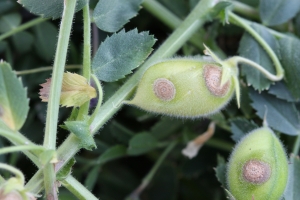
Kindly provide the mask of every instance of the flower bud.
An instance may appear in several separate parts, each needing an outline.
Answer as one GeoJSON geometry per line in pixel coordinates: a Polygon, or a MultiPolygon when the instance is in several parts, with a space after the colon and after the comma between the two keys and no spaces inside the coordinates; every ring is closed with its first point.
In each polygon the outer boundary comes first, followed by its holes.
{"type": "Polygon", "coordinates": [[[195,117],[206,116],[217,112],[225,106],[231,99],[234,92],[234,85],[231,79],[221,86],[222,68],[215,63],[198,59],[184,58],[176,58],[157,63],[152,66],[146,71],[139,84],[134,98],[130,101],[125,103],[136,106],[148,111],[172,116],[193,118],[195,117]]]}
{"type": "Polygon", "coordinates": [[[236,146],[229,160],[227,171],[227,181],[230,192],[234,196],[236,200],[264,200],[268,199],[273,200],[280,199],[286,187],[288,175],[288,162],[286,154],[281,143],[270,128],[266,127],[262,127],[252,131],[243,138],[236,146]]]}

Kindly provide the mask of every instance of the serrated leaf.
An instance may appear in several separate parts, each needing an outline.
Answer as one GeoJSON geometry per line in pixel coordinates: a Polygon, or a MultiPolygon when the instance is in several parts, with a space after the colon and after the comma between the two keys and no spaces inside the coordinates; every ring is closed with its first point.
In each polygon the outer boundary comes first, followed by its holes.
{"type": "Polygon", "coordinates": [[[138,33],[136,29],[126,32],[123,30],[118,33],[114,34],[106,39],[100,46],[93,60],[92,64],[92,68],[94,73],[99,80],[110,82],[115,81],[119,79],[132,72],[132,70],[138,67],[147,57],[151,53],[153,44],[155,43],[154,37],[147,32],[138,33]]]}
{"type": "Polygon", "coordinates": [[[70,131],[76,135],[76,136],[80,141],[80,147],[89,150],[93,150],[91,149],[96,148],[96,145],[92,135],[91,135],[87,121],[66,121],[65,124],[69,130],[70,131]]]}
{"type": "Polygon", "coordinates": [[[218,180],[225,189],[226,187],[226,177],[227,169],[225,160],[222,156],[218,155],[217,156],[217,167],[215,169],[215,174],[218,180]]]}
{"type": "Polygon", "coordinates": [[[111,147],[104,152],[99,158],[97,163],[102,164],[103,164],[112,160],[114,160],[122,157],[126,155],[127,155],[127,148],[125,146],[121,145],[116,145],[112,147],[111,147]]]}
{"type": "MultiPolygon", "coordinates": [[[[54,19],[59,18],[61,17],[63,12],[64,0],[52,0],[42,1],[42,2],[39,0],[19,0],[17,1],[21,4],[32,13],[38,15],[39,15],[45,18],[52,18],[54,19]]],[[[76,11],[76,12],[82,9],[86,4],[86,0],[77,0],[76,11]]]]}
{"type": "Polygon", "coordinates": [[[20,32],[12,36],[12,39],[14,46],[19,53],[24,53],[28,52],[31,48],[33,44],[34,39],[32,35],[32,34],[28,33],[30,32],[22,31],[24,32],[20,32]]]}
{"type": "Polygon", "coordinates": [[[96,26],[102,30],[109,32],[115,32],[121,29],[132,17],[136,16],[140,8],[140,3],[141,5],[142,0],[108,0],[110,1],[104,0],[99,0],[94,10],[93,16],[96,26]]]}
{"type": "Polygon", "coordinates": [[[300,60],[300,40],[292,37],[285,37],[281,39],[280,39],[279,43],[280,47],[281,61],[283,67],[285,71],[285,74],[286,84],[295,99],[299,100],[300,98],[300,81],[299,77],[300,71],[300,64],[299,66],[300,60]]]}
{"type": "Polygon", "coordinates": [[[281,81],[282,82],[276,82],[274,86],[273,84],[268,91],[268,93],[276,96],[277,98],[285,100],[289,102],[294,102],[296,101],[290,92],[287,88],[286,84],[285,83],[281,81]]]}
{"type": "Polygon", "coordinates": [[[18,79],[8,63],[2,62],[0,60],[0,117],[6,124],[9,127],[13,130],[19,130],[23,125],[26,119],[28,113],[29,107],[29,101],[27,98],[27,90],[23,86],[20,79],[18,79]]]}
{"type": "Polygon", "coordinates": [[[289,173],[287,186],[283,196],[285,199],[286,200],[298,200],[300,195],[300,189],[299,191],[300,185],[300,160],[298,156],[292,155],[291,156],[289,162],[289,170],[288,168],[289,173]]]}
{"type": "Polygon", "coordinates": [[[59,170],[59,171],[56,176],[57,180],[61,181],[65,179],[67,176],[71,174],[72,168],[73,166],[76,162],[77,161],[73,158],[71,158],[63,168],[59,170]]]}
{"type": "Polygon", "coordinates": [[[20,25],[21,21],[21,17],[20,14],[16,13],[11,13],[6,15],[5,15],[1,17],[0,18],[0,32],[2,33],[7,32],[16,28],[20,25]]]}
{"type": "MultiPolygon", "coordinates": [[[[274,74],[275,72],[272,61],[268,55],[262,47],[252,36],[245,32],[241,40],[239,47],[239,54],[243,57],[247,58],[259,64],[271,73],[274,74]]],[[[242,64],[241,71],[242,75],[246,76],[247,83],[252,86],[257,90],[261,91],[269,88],[272,82],[266,78],[261,72],[254,68],[245,64],[242,64]]],[[[278,45],[273,35],[271,35],[267,29],[261,26],[257,25],[253,25],[253,27],[256,31],[270,46],[277,54],[278,52],[278,45]]]]}
{"type": "Polygon", "coordinates": [[[261,0],[259,6],[260,16],[262,20],[264,25],[271,26],[278,25],[286,22],[292,18],[299,12],[300,8],[300,1],[298,0],[261,0]]]}
{"type": "Polygon", "coordinates": [[[57,40],[57,34],[58,32],[56,28],[52,23],[48,22],[44,22],[40,24],[35,26],[34,25],[33,32],[34,30],[35,39],[34,46],[37,53],[41,58],[48,62],[50,62],[54,57],[57,40]]]}
{"type": "Polygon", "coordinates": [[[299,114],[296,109],[294,104],[277,98],[264,92],[259,94],[255,91],[250,92],[250,97],[253,101],[252,105],[256,112],[258,116],[262,119],[266,116],[267,124],[274,129],[280,132],[290,135],[298,135],[300,126],[299,121],[299,114]]]}
{"type": "Polygon", "coordinates": [[[157,147],[157,140],[151,135],[147,133],[141,133],[136,135],[130,140],[128,149],[127,150],[128,155],[140,155],[152,150],[157,147]]]}
{"type": "Polygon", "coordinates": [[[231,127],[231,131],[232,133],[231,138],[236,142],[238,142],[244,135],[257,128],[259,127],[255,124],[255,123],[244,118],[237,118],[230,120],[231,127]]]}

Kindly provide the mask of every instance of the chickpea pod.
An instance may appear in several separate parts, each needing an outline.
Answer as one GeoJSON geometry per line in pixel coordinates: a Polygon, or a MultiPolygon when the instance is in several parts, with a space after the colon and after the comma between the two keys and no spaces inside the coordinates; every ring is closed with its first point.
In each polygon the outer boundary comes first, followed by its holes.
{"type": "Polygon", "coordinates": [[[227,169],[227,183],[230,191],[236,200],[267,200],[265,199],[274,200],[279,200],[284,192],[287,183],[288,173],[288,160],[282,144],[269,127],[263,127],[254,130],[246,135],[236,146],[230,157],[227,169]]]}
{"type": "Polygon", "coordinates": [[[204,61],[205,60],[186,58],[176,58],[174,59],[166,60],[153,65],[146,71],[139,84],[134,98],[130,101],[125,103],[136,106],[148,111],[173,116],[191,118],[210,115],[219,111],[231,100],[234,92],[234,85],[231,78],[221,86],[222,68],[217,63],[204,61]]]}

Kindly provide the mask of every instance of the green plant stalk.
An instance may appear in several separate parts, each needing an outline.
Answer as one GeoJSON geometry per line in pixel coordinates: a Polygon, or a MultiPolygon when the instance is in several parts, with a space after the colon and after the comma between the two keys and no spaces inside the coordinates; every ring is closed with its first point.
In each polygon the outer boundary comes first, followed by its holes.
{"type": "Polygon", "coordinates": [[[9,37],[17,33],[27,29],[34,26],[47,20],[50,20],[46,18],[38,17],[40,18],[37,18],[26,23],[22,24],[22,25],[15,28],[10,31],[5,33],[1,35],[0,36],[0,41],[9,37]]]}
{"type": "Polygon", "coordinates": [[[293,153],[296,157],[298,155],[300,147],[300,134],[299,132],[296,140],[294,144],[293,151],[293,153]]]}
{"type": "MultiPolygon", "coordinates": [[[[53,67],[51,66],[47,66],[49,67],[41,67],[33,69],[19,71],[15,71],[16,75],[25,75],[29,74],[38,73],[42,72],[49,71],[53,70],[53,67]]],[[[83,67],[80,65],[69,65],[64,68],[66,69],[80,69],[83,67]]]]}
{"type": "MultiPolygon", "coordinates": [[[[104,124],[122,107],[120,106],[115,106],[121,104],[124,99],[128,96],[138,83],[144,72],[150,67],[152,63],[160,59],[165,58],[172,55],[178,51],[182,46],[205,22],[202,18],[207,15],[210,10],[214,5],[211,0],[201,0],[198,4],[194,9],[183,22],[170,36],[160,47],[136,72],[105,104],[100,108],[98,113],[96,113],[95,117],[91,124],[90,129],[94,135],[101,127],[104,124]]],[[[79,139],[75,136],[71,134],[58,149],[58,159],[63,162],[62,167],[80,150],[80,143],[79,139]]],[[[35,175],[28,183],[29,186],[34,185],[42,175],[41,169],[35,175]]],[[[40,191],[42,186],[43,185],[38,185],[38,188],[32,189],[35,191],[40,191]]]]}
{"type": "MultiPolygon", "coordinates": [[[[52,78],[49,98],[47,110],[46,124],[44,140],[44,148],[56,150],[56,140],[57,126],[60,97],[62,82],[68,47],[71,30],[72,26],[72,22],[75,11],[76,1],[72,0],[64,0],[64,8],[60,28],[55,58],[52,78]]],[[[56,178],[53,164],[49,163],[44,166],[44,182],[46,194],[46,199],[57,199],[56,185],[55,184],[56,178]]]]}
{"type": "Polygon", "coordinates": [[[25,178],[22,172],[19,170],[9,165],[2,163],[0,163],[0,169],[4,169],[14,174],[15,174],[17,179],[20,180],[20,184],[24,185],[25,183],[25,178]]]}
{"type": "Polygon", "coordinates": [[[78,199],[83,200],[87,200],[85,199],[92,200],[98,200],[98,198],[97,198],[84,186],[73,177],[72,176],[68,176],[67,178],[62,181],[61,182],[65,188],[66,188],[75,195],[78,199]]]}
{"type": "MultiPolygon", "coordinates": [[[[84,29],[84,36],[83,63],[83,76],[88,80],[86,81],[90,82],[91,70],[91,21],[90,16],[89,3],[87,3],[85,7],[83,9],[84,29]]],[[[90,103],[90,101],[88,101],[82,105],[79,110],[78,116],[78,120],[82,120],[84,116],[88,114],[89,107],[90,103]]]]}
{"type": "Polygon", "coordinates": [[[245,29],[250,35],[256,39],[259,44],[263,47],[266,52],[270,57],[274,64],[276,70],[276,74],[278,77],[282,76],[282,77],[284,76],[284,72],[283,68],[280,63],[278,58],[274,52],[261,36],[244,20],[240,17],[229,11],[228,13],[229,19],[230,22],[245,29]]]}
{"type": "Polygon", "coordinates": [[[153,178],[155,174],[167,156],[173,149],[177,144],[179,142],[176,140],[174,141],[172,141],[160,156],[153,167],[152,168],[149,172],[144,178],[139,186],[125,199],[128,200],[132,200],[139,199],[139,196],[144,189],[146,188],[153,178]]]}
{"type": "Polygon", "coordinates": [[[15,152],[29,150],[33,150],[44,151],[45,149],[44,147],[36,145],[20,145],[22,146],[17,146],[9,147],[1,148],[0,151],[0,155],[3,154],[15,152]]]}
{"type": "MultiPolygon", "coordinates": [[[[182,22],[182,20],[158,2],[155,0],[147,0],[143,1],[142,6],[149,12],[161,21],[166,25],[173,30],[177,28],[182,22]]],[[[203,44],[204,42],[202,38],[206,37],[204,36],[198,32],[195,32],[189,40],[190,42],[198,48],[202,50],[204,49],[203,44]]],[[[216,44],[212,44],[214,48],[213,48],[216,53],[222,57],[225,58],[225,54],[224,53],[216,44]]]]}
{"type": "MultiPolygon", "coordinates": [[[[34,144],[24,136],[21,133],[14,131],[6,129],[1,129],[0,134],[0,136],[2,136],[4,137],[12,143],[17,146],[22,145],[28,145],[32,146],[36,144],[34,144]]],[[[31,159],[32,162],[39,167],[40,166],[40,162],[38,158],[37,159],[38,152],[36,151],[32,150],[30,151],[23,151],[23,152],[27,157],[31,159]]]]}
{"type": "Polygon", "coordinates": [[[259,14],[258,10],[248,5],[238,1],[229,1],[232,2],[233,6],[233,11],[240,14],[252,19],[256,20],[260,20],[259,14]]]}

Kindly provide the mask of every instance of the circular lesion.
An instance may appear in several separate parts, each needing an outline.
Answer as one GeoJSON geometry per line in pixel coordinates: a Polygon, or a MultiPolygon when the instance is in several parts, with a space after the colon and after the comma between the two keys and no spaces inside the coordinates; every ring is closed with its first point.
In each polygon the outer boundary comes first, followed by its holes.
{"type": "Polygon", "coordinates": [[[266,182],[270,179],[271,173],[271,168],[269,164],[265,162],[258,160],[250,160],[244,164],[243,167],[242,171],[243,173],[243,179],[248,182],[255,184],[261,184],[266,182]]]}
{"type": "Polygon", "coordinates": [[[219,97],[223,97],[224,96],[228,93],[230,87],[230,83],[228,80],[222,87],[221,84],[222,71],[220,67],[213,65],[205,65],[204,68],[204,77],[206,86],[212,95],[219,97]]]}
{"type": "Polygon", "coordinates": [[[161,100],[166,101],[170,101],[175,98],[176,90],[176,89],[173,83],[169,80],[165,78],[159,78],[155,80],[153,84],[153,89],[155,96],[159,98],[161,100]]]}

